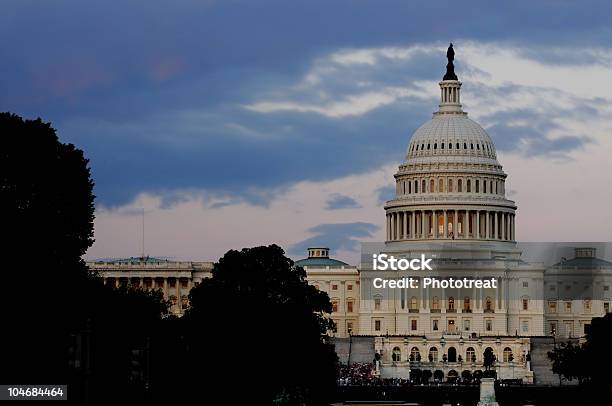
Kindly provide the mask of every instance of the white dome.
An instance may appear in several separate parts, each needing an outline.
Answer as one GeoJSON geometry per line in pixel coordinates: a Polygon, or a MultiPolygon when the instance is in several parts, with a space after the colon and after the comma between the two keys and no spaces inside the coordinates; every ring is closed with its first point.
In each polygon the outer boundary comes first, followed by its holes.
{"type": "Polygon", "coordinates": [[[431,120],[425,123],[415,131],[411,138],[406,154],[406,160],[411,163],[432,162],[432,157],[435,157],[435,161],[454,162],[461,162],[476,161],[487,164],[497,164],[495,147],[490,137],[480,125],[463,114],[436,114],[431,120]]]}

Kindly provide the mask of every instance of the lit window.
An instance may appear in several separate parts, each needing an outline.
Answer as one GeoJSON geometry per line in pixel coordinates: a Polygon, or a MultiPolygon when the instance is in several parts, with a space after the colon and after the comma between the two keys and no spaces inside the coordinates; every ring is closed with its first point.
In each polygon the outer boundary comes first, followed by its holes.
{"type": "Polygon", "coordinates": [[[332,303],[332,312],[337,312],[338,310],[338,302],[335,300],[333,300],[332,303]]]}
{"type": "Polygon", "coordinates": [[[449,297],[448,302],[448,310],[454,310],[455,308],[455,304],[454,299],[453,297],[449,297]]]}
{"type": "Polygon", "coordinates": [[[437,310],[439,309],[439,300],[437,296],[434,296],[432,300],[432,309],[437,310]]]}
{"type": "Polygon", "coordinates": [[[571,313],[572,309],[572,302],[570,301],[566,301],[565,304],[565,312],[567,313],[571,313]]]}
{"type": "Polygon", "coordinates": [[[513,356],[511,348],[507,347],[505,347],[503,351],[503,362],[512,362],[513,360],[513,356]]]}
{"type": "Polygon", "coordinates": [[[438,193],[439,192],[444,192],[444,179],[440,178],[439,181],[438,193]]]}
{"type": "Polygon", "coordinates": [[[448,192],[453,192],[453,179],[449,179],[448,184],[448,192]]]}
{"type": "Polygon", "coordinates": [[[416,308],[417,310],[417,299],[414,295],[410,300],[409,309],[415,310],[416,308]]]}
{"type": "Polygon", "coordinates": [[[548,302],[548,308],[550,313],[556,313],[557,311],[557,302],[552,300],[548,302]]]}
{"type": "Polygon", "coordinates": [[[476,360],[476,355],[475,351],[473,347],[468,347],[466,351],[466,361],[469,362],[475,362],[476,360]]]}

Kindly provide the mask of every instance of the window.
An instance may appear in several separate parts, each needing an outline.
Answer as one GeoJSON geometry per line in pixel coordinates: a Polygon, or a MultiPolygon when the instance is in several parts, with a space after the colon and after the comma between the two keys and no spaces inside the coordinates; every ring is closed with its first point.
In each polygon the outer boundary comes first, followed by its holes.
{"type": "Polygon", "coordinates": [[[379,320],[375,320],[374,323],[374,330],[377,331],[381,331],[381,321],[379,320]]]}
{"type": "Polygon", "coordinates": [[[486,319],[485,322],[485,330],[490,332],[492,329],[493,324],[491,319],[486,319]]]}
{"type": "Polygon", "coordinates": [[[462,179],[459,179],[457,182],[457,191],[461,193],[462,191],[462,179]]]}
{"type": "Polygon", "coordinates": [[[528,333],[529,331],[529,321],[527,320],[522,320],[521,323],[521,329],[522,333],[528,333]]]}
{"type": "Polygon", "coordinates": [[[338,289],[338,285],[336,284],[332,284],[332,290],[336,290],[338,289]]]}
{"type": "Polygon", "coordinates": [[[188,308],[189,300],[188,302],[188,297],[185,295],[182,296],[182,301],[181,308],[184,310],[188,308]]]}
{"type": "Polygon", "coordinates": [[[173,306],[177,304],[177,297],[175,295],[171,295],[169,298],[170,301],[173,306]]]}
{"type": "Polygon", "coordinates": [[[528,298],[523,298],[522,301],[522,309],[524,310],[528,310],[529,300],[528,298]]]}
{"type": "Polygon", "coordinates": [[[347,290],[352,290],[353,288],[354,287],[350,284],[347,285],[347,290]]]}
{"type": "Polygon", "coordinates": [[[350,335],[352,333],[353,329],[353,322],[349,321],[347,321],[347,331],[350,335]]]}
{"type": "Polygon", "coordinates": [[[586,313],[590,313],[591,311],[591,300],[589,299],[585,299],[583,303],[584,311],[586,313]]]}
{"type": "Polygon", "coordinates": [[[185,289],[188,288],[188,281],[186,280],[182,280],[181,283],[181,287],[185,289]]]}
{"type": "Polygon", "coordinates": [[[414,310],[416,310],[418,308],[418,304],[417,299],[414,295],[410,300],[409,305],[409,309],[414,310]]]}
{"type": "Polygon", "coordinates": [[[609,291],[609,285],[608,287],[607,285],[603,287],[604,292],[605,291],[609,291]]]}
{"type": "Polygon", "coordinates": [[[513,360],[513,356],[511,348],[507,347],[505,347],[503,351],[503,362],[512,362],[513,360]]]}
{"type": "Polygon", "coordinates": [[[169,287],[171,288],[175,288],[176,286],[176,279],[172,279],[174,278],[170,279],[169,280],[169,287]]]}
{"type": "Polygon", "coordinates": [[[350,300],[348,301],[347,302],[347,312],[352,313],[353,311],[353,302],[354,301],[350,300]]]}
{"type": "Polygon", "coordinates": [[[438,327],[439,323],[438,319],[433,319],[432,322],[432,330],[434,331],[438,331],[438,327]]]}
{"type": "Polygon", "coordinates": [[[475,185],[475,192],[478,193],[479,193],[480,185],[480,183],[478,179],[477,178],[475,185]]]}
{"type": "Polygon", "coordinates": [[[564,310],[565,308],[565,313],[571,313],[572,309],[572,302],[570,301],[565,301],[564,310]]]}
{"type": "Polygon", "coordinates": [[[418,181],[415,180],[414,183],[414,193],[418,193],[418,181]]]}
{"type": "Polygon", "coordinates": [[[426,193],[426,182],[423,178],[422,183],[421,193],[426,193]]]}
{"type": "Polygon", "coordinates": [[[332,300],[332,312],[337,312],[338,310],[338,304],[337,300],[332,300]]]}
{"type": "Polygon", "coordinates": [[[435,183],[433,179],[430,179],[430,187],[429,192],[432,193],[434,192],[435,187],[435,183]]]}
{"type": "Polygon", "coordinates": [[[487,296],[485,302],[485,311],[492,311],[493,309],[492,304],[492,300],[491,298],[487,296]]]}
{"type": "Polygon", "coordinates": [[[470,297],[465,296],[467,297],[464,298],[463,309],[466,313],[467,312],[471,311],[471,308],[470,297]]]}
{"type": "Polygon", "coordinates": [[[444,192],[444,179],[440,178],[438,184],[438,192],[444,192]]]}
{"type": "Polygon", "coordinates": [[[469,194],[471,191],[471,181],[469,178],[467,181],[467,190],[466,190],[469,194]]]}
{"type": "Polygon", "coordinates": [[[466,362],[476,362],[476,355],[475,351],[473,347],[468,347],[466,351],[466,362]]]}
{"type": "Polygon", "coordinates": [[[453,297],[449,297],[448,302],[448,310],[454,310],[455,308],[455,302],[453,297]]]}
{"type": "Polygon", "coordinates": [[[557,302],[552,300],[551,299],[548,303],[548,307],[549,313],[556,313],[557,311],[557,302]]]}
{"type": "Polygon", "coordinates": [[[448,184],[448,192],[453,192],[453,180],[451,179],[449,179],[448,184]]]}
{"type": "Polygon", "coordinates": [[[439,300],[437,296],[434,296],[432,300],[432,309],[437,310],[439,310],[440,309],[439,304],[439,300]]]}
{"type": "Polygon", "coordinates": [[[438,351],[436,347],[432,347],[429,351],[429,355],[428,357],[430,362],[437,362],[438,360],[438,351]]]}
{"type": "Polygon", "coordinates": [[[523,281],[522,284],[523,288],[527,288],[528,287],[528,283],[527,281],[523,281]]]}
{"type": "Polygon", "coordinates": [[[375,298],[374,301],[374,310],[381,310],[381,299],[379,298],[375,298]]]}
{"type": "Polygon", "coordinates": [[[412,331],[416,331],[417,329],[417,321],[416,319],[412,319],[411,322],[411,329],[412,331]]]}
{"type": "Polygon", "coordinates": [[[470,319],[464,319],[463,322],[464,331],[470,331],[471,329],[470,323],[470,319]]]}
{"type": "Polygon", "coordinates": [[[421,357],[420,358],[420,353],[417,347],[414,347],[411,349],[410,360],[413,361],[419,362],[421,357]]]}
{"type": "Polygon", "coordinates": [[[555,336],[557,332],[557,322],[555,321],[553,321],[549,323],[549,334],[555,336]]]}
{"type": "Polygon", "coordinates": [[[604,311],[606,314],[609,313],[610,308],[610,304],[609,302],[605,302],[603,303],[604,311]]]}
{"type": "Polygon", "coordinates": [[[395,362],[400,362],[401,360],[401,351],[399,347],[394,347],[392,351],[392,361],[395,362]]]}

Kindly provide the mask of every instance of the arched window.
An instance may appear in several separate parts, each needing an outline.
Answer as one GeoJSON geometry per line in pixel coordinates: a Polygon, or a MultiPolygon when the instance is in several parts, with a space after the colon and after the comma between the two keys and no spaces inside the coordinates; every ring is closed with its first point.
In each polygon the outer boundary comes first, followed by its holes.
{"type": "Polygon", "coordinates": [[[464,143],[464,149],[467,149],[467,143],[464,143]]]}
{"type": "Polygon", "coordinates": [[[392,360],[395,362],[401,362],[401,351],[399,347],[394,347],[392,351],[392,360]]]}
{"type": "Polygon", "coordinates": [[[449,142],[448,147],[450,149],[452,149],[452,144],[453,143],[449,142]]]}
{"type": "Polygon", "coordinates": [[[467,190],[466,190],[469,194],[471,191],[471,181],[469,178],[467,181],[467,190]]]}
{"type": "Polygon", "coordinates": [[[435,183],[433,179],[430,179],[430,188],[429,192],[432,193],[434,192],[435,187],[435,183]]]}
{"type": "Polygon", "coordinates": [[[435,295],[432,299],[432,309],[438,310],[440,308],[439,305],[439,298],[436,296],[435,295]]]}
{"type": "Polygon", "coordinates": [[[437,362],[438,360],[438,351],[436,347],[432,347],[429,351],[429,355],[428,358],[430,362],[437,362]]]}
{"type": "Polygon", "coordinates": [[[437,150],[437,143],[434,143],[434,150],[437,150]]]}
{"type": "Polygon", "coordinates": [[[487,193],[487,182],[485,181],[483,181],[483,193],[487,193]]]}
{"type": "Polygon", "coordinates": [[[457,186],[457,190],[460,194],[462,191],[462,179],[458,179],[457,186]]]}
{"type": "Polygon", "coordinates": [[[475,351],[473,347],[468,347],[466,351],[466,362],[476,362],[476,355],[475,351]]]}
{"type": "Polygon", "coordinates": [[[408,181],[408,194],[411,194],[412,192],[412,182],[408,181]]]}
{"type": "Polygon", "coordinates": [[[444,192],[444,179],[442,178],[440,178],[438,184],[439,182],[438,192],[444,192]]]}
{"type": "Polygon", "coordinates": [[[456,145],[456,149],[459,149],[460,147],[459,143],[457,141],[456,145]]]}
{"type": "Polygon", "coordinates": [[[424,179],[423,178],[422,183],[421,193],[425,193],[426,191],[426,180],[424,179]]]}
{"type": "Polygon", "coordinates": [[[448,300],[448,310],[454,310],[455,308],[455,302],[454,297],[450,296],[448,300]]]}
{"type": "Polygon", "coordinates": [[[430,150],[430,148],[431,144],[429,142],[427,145],[427,149],[430,150]]]}
{"type": "Polygon", "coordinates": [[[505,347],[503,351],[503,362],[512,362],[513,360],[513,356],[511,348],[507,347],[505,347]]]}
{"type": "Polygon", "coordinates": [[[445,144],[443,141],[441,144],[441,149],[445,149],[445,144]]]}
{"type": "Polygon", "coordinates": [[[479,185],[480,187],[479,182],[479,181],[477,178],[475,185],[475,192],[478,193],[479,193],[479,188],[480,190],[479,185]]]}
{"type": "Polygon", "coordinates": [[[493,193],[493,181],[490,181],[489,183],[490,187],[489,189],[490,193],[493,193]]]}
{"type": "Polygon", "coordinates": [[[449,179],[448,182],[448,192],[451,193],[453,192],[453,179],[449,179]]]}
{"type": "Polygon", "coordinates": [[[418,193],[418,182],[416,179],[414,182],[414,193],[418,193]]]}
{"type": "Polygon", "coordinates": [[[470,311],[471,309],[470,297],[466,296],[464,299],[463,308],[464,311],[470,311]]]}
{"type": "Polygon", "coordinates": [[[412,347],[410,356],[410,360],[413,361],[419,362],[421,357],[419,351],[417,347],[412,347]]]}
{"type": "Polygon", "coordinates": [[[492,298],[487,296],[485,302],[485,310],[489,311],[493,310],[492,305],[492,298]]]}
{"type": "Polygon", "coordinates": [[[418,304],[417,299],[414,295],[410,300],[409,305],[409,309],[413,310],[416,309],[417,309],[418,304]]]}
{"type": "Polygon", "coordinates": [[[457,352],[455,348],[453,347],[449,347],[448,350],[448,362],[457,362],[457,352]]]}

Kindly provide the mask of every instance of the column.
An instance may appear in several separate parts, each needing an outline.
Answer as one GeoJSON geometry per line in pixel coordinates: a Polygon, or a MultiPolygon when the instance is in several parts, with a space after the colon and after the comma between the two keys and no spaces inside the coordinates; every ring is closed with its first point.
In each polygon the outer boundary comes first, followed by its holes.
{"type": "Polygon", "coordinates": [[[469,211],[467,208],[465,211],[463,224],[462,228],[463,234],[463,238],[468,238],[469,236],[470,222],[469,211]]]}
{"type": "Polygon", "coordinates": [[[401,213],[400,212],[396,212],[396,240],[400,240],[401,238],[401,216],[400,218],[401,213]]]}
{"type": "Polygon", "coordinates": [[[425,237],[425,211],[423,210],[421,210],[421,239],[424,239],[425,237]]]}
{"type": "Polygon", "coordinates": [[[506,240],[505,232],[506,230],[506,214],[505,212],[501,212],[501,238],[502,240],[506,240]]]}
{"type": "Polygon", "coordinates": [[[433,232],[434,238],[438,239],[438,224],[437,211],[435,210],[432,211],[433,228],[433,232]]]}
{"type": "Polygon", "coordinates": [[[476,230],[475,235],[477,239],[480,239],[480,211],[478,210],[476,210],[476,230]]]}
{"type": "Polygon", "coordinates": [[[447,210],[444,210],[444,215],[443,213],[444,219],[444,224],[443,228],[444,232],[444,237],[445,239],[448,238],[448,217],[447,210]]]}
{"type": "Polygon", "coordinates": [[[167,300],[169,295],[168,296],[168,292],[167,287],[168,289],[167,281],[167,277],[164,277],[163,280],[163,289],[164,299],[167,300]]]}
{"type": "Polygon", "coordinates": [[[493,212],[494,216],[494,238],[492,239],[498,239],[498,212],[496,211],[493,212]]]}
{"type": "Polygon", "coordinates": [[[415,228],[416,224],[415,217],[415,211],[412,211],[411,214],[411,231],[410,236],[411,234],[411,239],[415,239],[416,237],[416,232],[415,228]]]}
{"type": "Polygon", "coordinates": [[[454,210],[453,227],[453,237],[454,239],[458,238],[458,226],[457,228],[458,222],[458,210],[454,210]]]}
{"type": "Polygon", "coordinates": [[[407,211],[403,211],[403,234],[402,239],[408,239],[408,213],[407,211]]]}
{"type": "Polygon", "coordinates": [[[389,214],[387,214],[386,217],[386,239],[387,241],[390,240],[389,235],[390,226],[389,225],[389,214]]]}
{"type": "Polygon", "coordinates": [[[485,239],[488,239],[490,234],[490,221],[489,212],[487,211],[485,211],[485,222],[486,220],[485,227],[485,239]]]}

